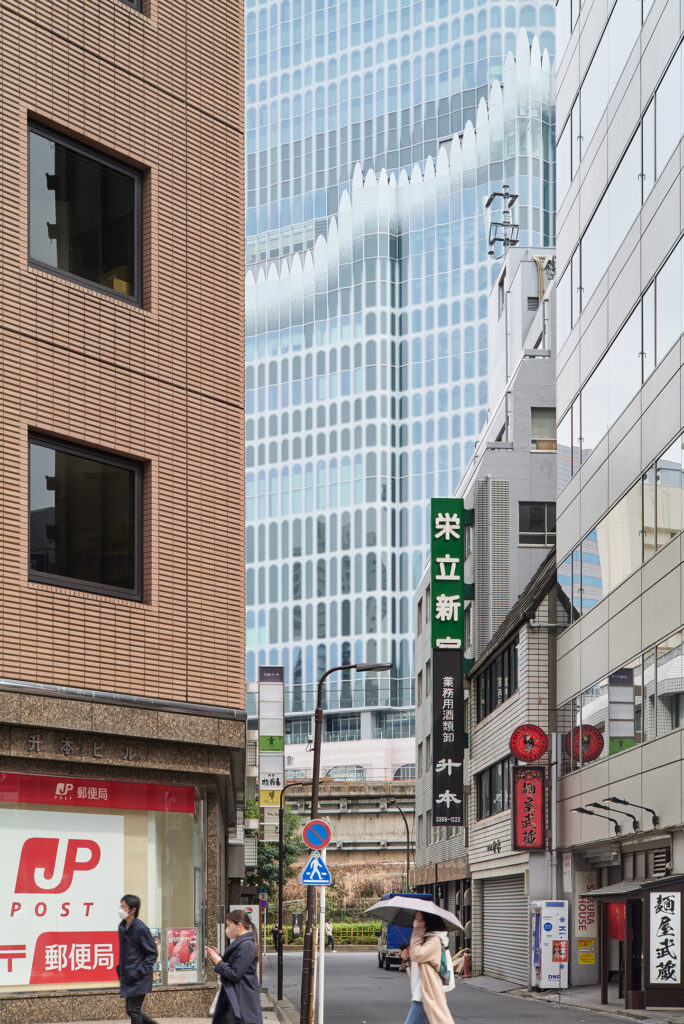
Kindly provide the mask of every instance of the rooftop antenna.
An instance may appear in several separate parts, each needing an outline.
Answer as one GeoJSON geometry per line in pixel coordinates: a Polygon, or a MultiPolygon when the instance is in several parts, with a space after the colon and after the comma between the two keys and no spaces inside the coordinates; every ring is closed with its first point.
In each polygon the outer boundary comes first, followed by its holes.
{"type": "Polygon", "coordinates": [[[484,204],[485,211],[490,209],[495,199],[502,199],[502,220],[496,221],[490,218],[488,242],[489,247],[488,254],[493,258],[502,258],[495,256],[495,245],[500,242],[503,246],[502,256],[505,256],[507,249],[512,246],[517,245],[519,240],[519,225],[513,222],[512,215],[512,208],[519,196],[510,192],[508,184],[504,184],[501,191],[496,191],[491,194],[484,204]]]}

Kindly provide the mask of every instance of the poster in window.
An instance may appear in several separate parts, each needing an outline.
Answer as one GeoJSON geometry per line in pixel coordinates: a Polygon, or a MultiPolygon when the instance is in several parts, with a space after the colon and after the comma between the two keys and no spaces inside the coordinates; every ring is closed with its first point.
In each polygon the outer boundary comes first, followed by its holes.
{"type": "Polygon", "coordinates": [[[532,851],[544,849],[546,837],[545,830],[545,771],[543,767],[530,767],[514,766],[512,770],[512,849],[532,851]]]}
{"type": "Polygon", "coordinates": [[[149,929],[157,947],[157,958],[153,967],[153,985],[161,985],[163,980],[162,977],[162,944],[161,929],[155,927],[149,929]]]}
{"type": "Polygon", "coordinates": [[[193,983],[198,980],[198,933],[196,928],[173,928],[167,930],[168,984],[182,984],[193,983]]]}
{"type": "Polygon", "coordinates": [[[658,891],[649,893],[650,903],[650,983],[659,985],[664,984],[680,985],[682,980],[681,969],[681,891],[658,891]]]}

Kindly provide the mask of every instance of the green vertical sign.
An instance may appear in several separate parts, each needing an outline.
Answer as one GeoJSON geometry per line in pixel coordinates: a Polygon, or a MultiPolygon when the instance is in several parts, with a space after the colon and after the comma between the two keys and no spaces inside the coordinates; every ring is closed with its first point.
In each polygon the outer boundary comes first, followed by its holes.
{"type": "Polygon", "coordinates": [[[463,499],[449,498],[432,498],[430,511],[431,545],[431,648],[464,650],[465,644],[464,617],[464,600],[466,589],[463,580],[463,572],[465,557],[465,545],[464,540],[465,520],[463,499]]]}

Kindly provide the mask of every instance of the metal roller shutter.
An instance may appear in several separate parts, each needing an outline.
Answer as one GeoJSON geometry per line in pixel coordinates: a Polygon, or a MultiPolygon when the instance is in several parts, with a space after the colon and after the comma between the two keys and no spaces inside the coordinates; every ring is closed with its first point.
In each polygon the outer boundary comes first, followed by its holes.
{"type": "MultiPolygon", "coordinates": [[[[458,888],[458,882],[454,881],[449,881],[447,888],[447,903],[446,908],[452,913],[458,916],[457,904],[456,896],[458,888]]],[[[450,943],[450,949],[452,953],[455,951],[455,942],[456,936],[453,932],[449,933],[450,943]]]]}
{"type": "Polygon", "coordinates": [[[504,878],[483,880],[483,968],[486,975],[526,985],[529,977],[528,955],[529,909],[528,898],[524,890],[524,875],[513,875],[504,878]]]}

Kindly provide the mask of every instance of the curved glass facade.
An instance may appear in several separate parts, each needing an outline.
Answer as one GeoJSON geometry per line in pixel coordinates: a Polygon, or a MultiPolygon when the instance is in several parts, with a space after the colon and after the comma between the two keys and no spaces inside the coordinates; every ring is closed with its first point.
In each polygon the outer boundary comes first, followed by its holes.
{"type": "MultiPolygon", "coordinates": [[[[259,3],[247,0],[246,476],[247,510],[247,678],[254,681],[258,663],[285,664],[288,714],[312,710],[318,675],[332,665],[360,660],[394,662],[390,676],[332,676],[325,704],[340,720],[345,709],[410,709],[414,701],[412,671],[413,597],[428,551],[427,498],[452,494],[486,417],[488,358],[486,297],[499,265],[489,258],[483,201],[505,182],[520,197],[514,209],[522,245],[553,244],[553,5],[547,4],[432,2],[413,3],[259,3]]],[[[368,738],[381,738],[386,717],[376,711],[368,738]]]]}

